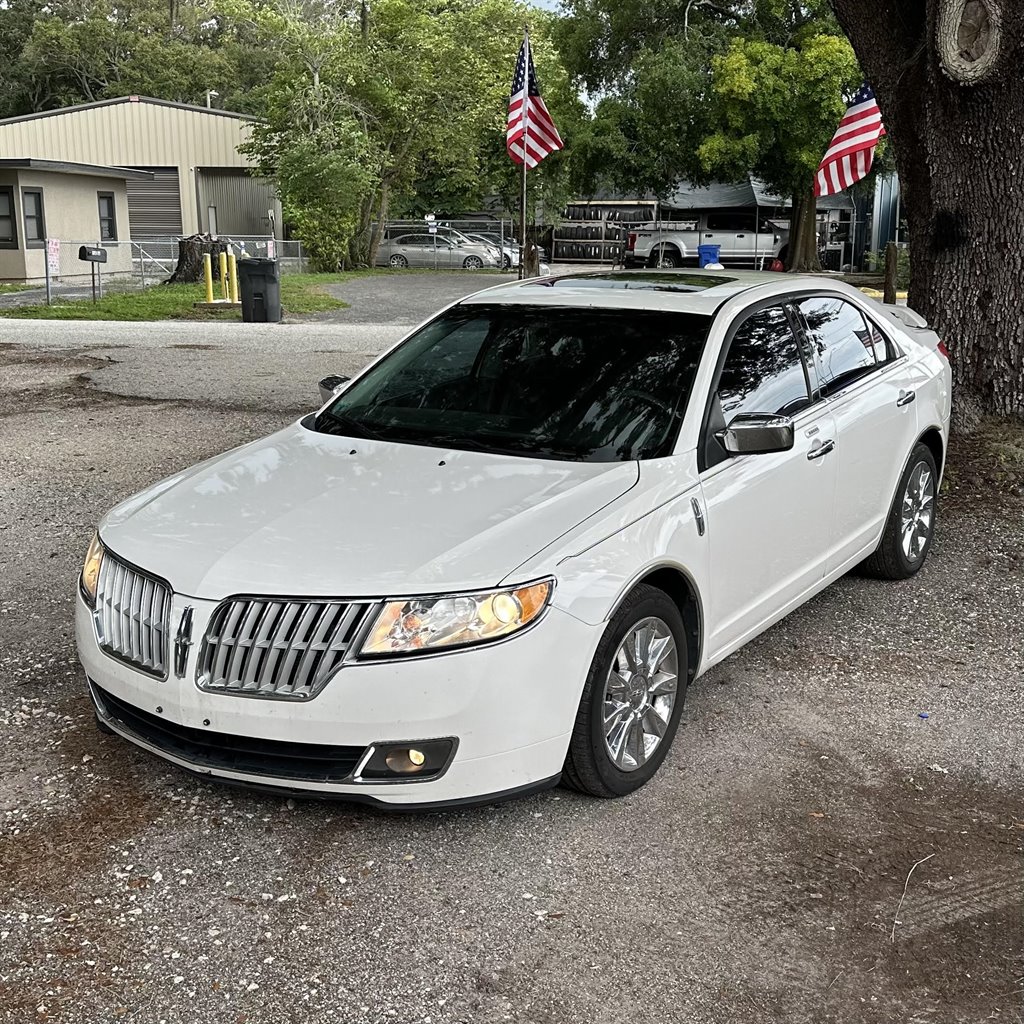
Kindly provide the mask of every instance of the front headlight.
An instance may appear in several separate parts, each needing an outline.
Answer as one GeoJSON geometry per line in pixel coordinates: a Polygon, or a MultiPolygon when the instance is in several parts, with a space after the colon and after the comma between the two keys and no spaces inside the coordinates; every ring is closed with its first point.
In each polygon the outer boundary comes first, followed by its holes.
{"type": "Polygon", "coordinates": [[[504,637],[521,629],[537,618],[548,604],[554,583],[549,580],[521,587],[483,593],[389,601],[378,616],[361,649],[363,655],[387,655],[413,653],[467,645],[504,637]]]}
{"type": "Polygon", "coordinates": [[[80,580],[80,585],[83,595],[90,607],[95,607],[96,595],[104,552],[104,548],[97,534],[95,534],[89,546],[80,580]]]}

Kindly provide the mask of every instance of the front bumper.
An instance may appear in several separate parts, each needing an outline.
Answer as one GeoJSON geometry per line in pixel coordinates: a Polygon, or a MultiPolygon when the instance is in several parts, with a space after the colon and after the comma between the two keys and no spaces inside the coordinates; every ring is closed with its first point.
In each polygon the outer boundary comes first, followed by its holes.
{"type": "Polygon", "coordinates": [[[189,649],[184,676],[156,679],[106,655],[98,646],[90,611],[79,595],[75,617],[78,649],[101,720],[125,739],[189,771],[243,785],[402,806],[427,806],[485,799],[549,784],[559,776],[587,672],[602,631],[552,606],[535,626],[502,642],[456,652],[378,662],[347,662],[312,701],[293,702],[205,692],[194,685],[201,640],[217,603],[174,595],[169,618],[173,631],[186,606],[193,608],[195,644],[189,649]],[[350,748],[362,751],[374,744],[452,737],[458,742],[454,757],[443,774],[433,779],[361,782],[351,775],[324,781],[281,770],[275,756],[258,765],[250,756],[243,768],[199,758],[185,745],[160,741],[158,733],[133,727],[131,717],[104,705],[103,694],[193,737],[201,732],[265,742],[264,747],[350,748]]]}

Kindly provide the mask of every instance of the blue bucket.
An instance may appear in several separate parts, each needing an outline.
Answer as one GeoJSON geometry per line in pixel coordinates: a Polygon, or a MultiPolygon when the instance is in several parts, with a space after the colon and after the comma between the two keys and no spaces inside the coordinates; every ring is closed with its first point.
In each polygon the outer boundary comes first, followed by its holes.
{"type": "Polygon", "coordinates": [[[710,264],[718,264],[721,246],[716,244],[703,244],[698,246],[699,266],[703,268],[710,264]]]}

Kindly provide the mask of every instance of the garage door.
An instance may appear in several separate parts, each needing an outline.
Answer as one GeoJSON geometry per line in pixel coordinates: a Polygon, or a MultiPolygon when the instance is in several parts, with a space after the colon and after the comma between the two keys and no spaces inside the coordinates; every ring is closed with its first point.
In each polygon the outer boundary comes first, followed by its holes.
{"type": "Polygon", "coordinates": [[[153,180],[127,181],[127,190],[130,228],[133,239],[174,236],[182,235],[182,214],[178,172],[177,168],[142,167],[137,169],[151,171],[154,175],[153,180]]]}

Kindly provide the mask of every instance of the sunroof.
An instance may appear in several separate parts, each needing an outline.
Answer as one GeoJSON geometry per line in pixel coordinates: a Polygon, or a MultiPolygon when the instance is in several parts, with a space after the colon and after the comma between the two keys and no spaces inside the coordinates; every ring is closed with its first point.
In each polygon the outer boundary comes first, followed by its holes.
{"type": "Polygon", "coordinates": [[[697,292],[737,280],[728,276],[691,274],[630,272],[626,273],[592,274],[583,276],[553,277],[536,279],[530,284],[552,288],[565,287],[610,290],[665,291],[674,292],[697,292]]]}

